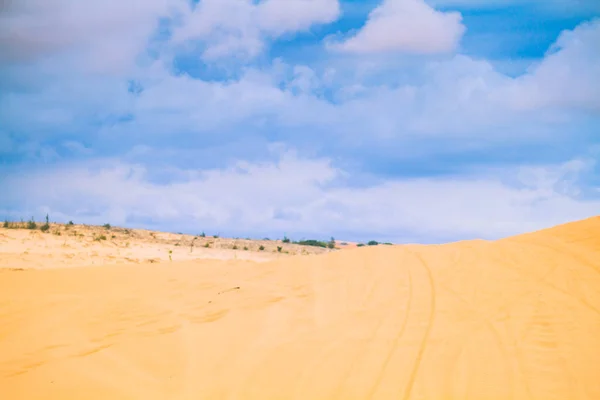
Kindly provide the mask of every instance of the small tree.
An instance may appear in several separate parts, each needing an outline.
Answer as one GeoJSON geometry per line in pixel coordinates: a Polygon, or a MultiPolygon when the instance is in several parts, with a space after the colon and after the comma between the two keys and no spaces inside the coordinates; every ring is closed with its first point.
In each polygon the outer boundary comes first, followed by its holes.
{"type": "Polygon", "coordinates": [[[334,237],[331,237],[330,241],[327,243],[327,247],[330,249],[334,249],[335,247],[336,242],[335,241],[334,237]]]}
{"type": "Polygon", "coordinates": [[[285,235],[282,241],[284,243],[290,243],[290,239],[286,236],[285,235]]]}
{"type": "Polygon", "coordinates": [[[377,246],[379,243],[376,241],[372,240],[367,243],[370,246],[377,246]]]}

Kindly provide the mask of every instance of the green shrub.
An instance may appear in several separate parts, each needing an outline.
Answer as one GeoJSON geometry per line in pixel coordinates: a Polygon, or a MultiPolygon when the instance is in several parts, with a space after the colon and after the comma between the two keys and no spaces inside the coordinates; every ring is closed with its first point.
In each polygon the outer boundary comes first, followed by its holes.
{"type": "Polygon", "coordinates": [[[106,229],[111,229],[111,225],[108,223],[107,223],[102,226],[106,229]]]}
{"type": "Polygon", "coordinates": [[[75,224],[72,222],[74,221],[70,220],[67,225],[71,226],[75,224]]]}
{"type": "Polygon", "coordinates": [[[232,249],[237,250],[238,249],[237,245],[233,245],[232,249]]]}
{"type": "Polygon", "coordinates": [[[335,248],[335,244],[336,244],[335,240],[332,236],[330,240],[327,244],[327,246],[329,249],[333,249],[335,248]]]}
{"type": "Polygon", "coordinates": [[[243,250],[247,251],[248,249],[248,247],[246,246],[244,246],[243,250]]]}
{"type": "Polygon", "coordinates": [[[327,243],[325,242],[320,241],[316,240],[303,240],[298,242],[297,243],[297,244],[307,246],[311,246],[318,247],[327,248],[327,243]]]}
{"type": "Polygon", "coordinates": [[[259,248],[259,251],[261,251],[265,250],[265,248],[262,244],[259,248]]]}
{"type": "Polygon", "coordinates": [[[4,229],[5,228],[9,228],[10,226],[10,224],[8,220],[5,220],[3,224],[4,229]]]}
{"type": "Polygon", "coordinates": [[[33,218],[33,216],[31,220],[27,222],[27,229],[33,230],[37,229],[37,225],[33,218]]]}
{"type": "Polygon", "coordinates": [[[281,246],[277,246],[277,251],[280,252],[282,251],[282,247],[281,246]]]}
{"type": "Polygon", "coordinates": [[[106,236],[104,235],[99,235],[99,236],[94,239],[94,240],[98,241],[107,240],[106,236]]]}
{"type": "Polygon", "coordinates": [[[362,247],[366,245],[362,243],[360,243],[356,245],[358,246],[356,247],[362,247]]]}
{"type": "Polygon", "coordinates": [[[285,235],[282,241],[284,243],[290,243],[290,239],[287,237],[285,235]]]}
{"type": "Polygon", "coordinates": [[[204,246],[206,248],[210,248],[210,243],[207,242],[204,246]]]}
{"type": "Polygon", "coordinates": [[[379,243],[376,241],[372,240],[368,242],[367,245],[372,246],[377,246],[379,243]]]}
{"type": "Polygon", "coordinates": [[[43,232],[47,232],[49,229],[50,228],[49,223],[49,216],[47,213],[46,217],[46,221],[45,224],[40,227],[41,231],[43,232]]]}

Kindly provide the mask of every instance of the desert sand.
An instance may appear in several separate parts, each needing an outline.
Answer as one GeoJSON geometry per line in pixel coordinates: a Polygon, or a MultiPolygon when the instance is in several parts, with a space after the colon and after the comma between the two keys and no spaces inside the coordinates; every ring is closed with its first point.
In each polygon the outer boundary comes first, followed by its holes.
{"type": "Polygon", "coordinates": [[[432,246],[384,246],[355,248],[319,255],[281,257],[274,260],[206,259],[153,263],[99,265],[102,257],[92,267],[85,259],[64,264],[59,241],[45,253],[27,252],[17,245],[10,256],[11,241],[4,242],[0,273],[0,398],[5,399],[310,399],[600,399],[600,216],[590,219],[493,242],[471,241],[432,246]]]}

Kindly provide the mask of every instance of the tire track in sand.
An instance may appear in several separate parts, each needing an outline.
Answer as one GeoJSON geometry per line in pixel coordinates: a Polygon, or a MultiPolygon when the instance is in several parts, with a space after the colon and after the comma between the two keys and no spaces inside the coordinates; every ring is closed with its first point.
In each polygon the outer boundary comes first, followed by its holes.
{"type": "Polygon", "coordinates": [[[430,286],[430,311],[426,329],[419,347],[413,368],[409,376],[405,390],[402,399],[405,400],[409,399],[422,361],[423,356],[427,346],[435,318],[436,306],[436,293],[434,281],[432,273],[428,265],[419,253],[411,250],[408,251],[417,258],[421,264],[427,276],[430,286]]]}

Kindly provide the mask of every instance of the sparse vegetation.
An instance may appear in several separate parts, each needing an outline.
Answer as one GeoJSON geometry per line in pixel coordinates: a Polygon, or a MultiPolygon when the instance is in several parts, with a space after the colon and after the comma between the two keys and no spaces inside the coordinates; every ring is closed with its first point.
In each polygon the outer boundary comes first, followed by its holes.
{"type": "Polygon", "coordinates": [[[72,220],[71,220],[66,224],[69,226],[75,225],[74,224],[72,220]]]}
{"type": "Polygon", "coordinates": [[[289,238],[286,236],[285,235],[282,241],[284,243],[289,243],[291,242],[289,238]]]}
{"type": "Polygon", "coordinates": [[[282,246],[277,246],[277,251],[280,252],[282,251],[282,246]]]}
{"type": "Polygon", "coordinates": [[[232,248],[233,250],[237,250],[238,249],[237,245],[234,244],[232,248]]]}
{"type": "Polygon", "coordinates": [[[107,240],[107,237],[104,235],[100,235],[98,236],[93,240],[95,240],[99,242],[103,240],[107,240]]]}
{"type": "Polygon", "coordinates": [[[9,228],[10,226],[10,224],[8,220],[5,220],[3,224],[4,229],[5,228],[9,228]]]}
{"type": "Polygon", "coordinates": [[[364,243],[360,243],[356,245],[358,246],[356,247],[362,247],[366,245],[364,243]]]}
{"type": "Polygon", "coordinates": [[[219,239],[219,235],[213,235],[213,238],[217,239],[218,237],[219,239]]]}
{"type": "Polygon", "coordinates": [[[199,236],[203,238],[207,236],[206,235],[205,232],[202,232],[199,236]]]}
{"type": "Polygon", "coordinates": [[[244,246],[243,250],[247,251],[248,249],[248,247],[246,246],[244,246]]]}
{"type": "Polygon", "coordinates": [[[366,244],[369,246],[376,246],[380,244],[377,241],[373,240],[370,241],[366,244]]]}
{"type": "Polygon", "coordinates": [[[172,250],[169,250],[169,260],[172,261],[172,250]]]}
{"type": "Polygon", "coordinates": [[[116,235],[111,235],[111,239],[115,239],[116,237],[116,235]]]}
{"type": "Polygon", "coordinates": [[[261,246],[260,244],[259,251],[261,251],[265,250],[265,248],[262,244],[261,246]]]}
{"type": "Polygon", "coordinates": [[[206,248],[210,248],[210,243],[208,242],[203,246],[206,248]]]}
{"type": "Polygon", "coordinates": [[[111,225],[108,223],[107,223],[103,225],[103,228],[110,230],[111,229],[111,225]]]}

